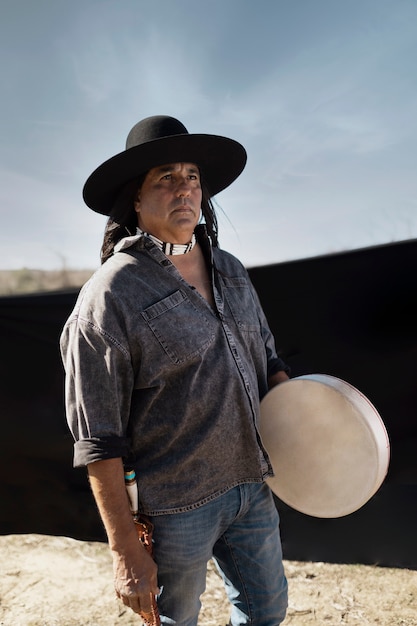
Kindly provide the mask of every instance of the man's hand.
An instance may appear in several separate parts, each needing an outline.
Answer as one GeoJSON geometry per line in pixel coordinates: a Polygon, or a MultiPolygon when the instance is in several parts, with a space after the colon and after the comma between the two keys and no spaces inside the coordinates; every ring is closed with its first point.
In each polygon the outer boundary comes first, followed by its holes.
{"type": "Polygon", "coordinates": [[[152,614],[152,606],[154,597],[159,594],[159,589],[157,583],[157,567],[152,558],[137,538],[137,546],[127,554],[122,554],[112,551],[113,561],[114,583],[117,596],[121,599],[123,603],[137,613],[152,614]]]}
{"type": "Polygon", "coordinates": [[[277,373],[273,375],[268,378],[268,385],[269,389],[271,389],[279,384],[288,380],[290,379],[285,371],[278,371],[277,373]]]}

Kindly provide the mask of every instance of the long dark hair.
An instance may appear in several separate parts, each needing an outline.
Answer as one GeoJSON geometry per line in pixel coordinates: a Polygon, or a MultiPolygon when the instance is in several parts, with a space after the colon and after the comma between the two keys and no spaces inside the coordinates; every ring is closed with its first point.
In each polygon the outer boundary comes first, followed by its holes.
{"type": "MultiPolygon", "coordinates": [[[[136,211],[134,209],[134,202],[138,191],[141,187],[147,174],[146,172],[139,177],[127,183],[120,191],[113,206],[108,220],[105,229],[103,241],[101,249],[101,262],[102,264],[110,258],[113,254],[114,248],[118,241],[129,235],[134,235],[138,224],[136,211]]],[[[208,235],[211,239],[213,246],[218,247],[218,225],[216,213],[207,187],[201,175],[202,201],[201,208],[208,235]]]]}

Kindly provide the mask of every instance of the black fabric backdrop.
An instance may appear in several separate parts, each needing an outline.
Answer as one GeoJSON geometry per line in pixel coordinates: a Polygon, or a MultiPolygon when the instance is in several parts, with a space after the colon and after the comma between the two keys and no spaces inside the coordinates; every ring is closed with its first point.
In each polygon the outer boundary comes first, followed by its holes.
{"type": "MultiPolygon", "coordinates": [[[[280,512],[284,555],[286,559],[372,564],[417,569],[417,386],[416,382],[417,336],[417,239],[378,247],[249,269],[282,355],[292,368],[292,374],[325,373],[337,376],[358,387],[375,405],[384,419],[391,441],[391,462],[387,478],[375,496],[357,512],[340,519],[318,519],[298,513],[276,500],[280,512]]],[[[0,298],[0,408],[2,435],[0,439],[0,534],[35,533],[72,536],[84,540],[104,540],[104,533],[90,493],[85,470],[72,469],[72,440],[66,426],[63,403],[63,374],[58,345],[61,329],[74,304],[78,290],[0,298]]]]}

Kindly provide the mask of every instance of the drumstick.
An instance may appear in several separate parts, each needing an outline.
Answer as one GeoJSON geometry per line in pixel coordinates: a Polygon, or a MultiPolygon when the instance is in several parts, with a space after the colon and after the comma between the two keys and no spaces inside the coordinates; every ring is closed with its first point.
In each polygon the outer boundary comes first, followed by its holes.
{"type": "MultiPolygon", "coordinates": [[[[139,520],[138,501],[138,489],[135,470],[126,470],[124,476],[127,493],[133,518],[136,524],[139,539],[152,557],[152,536],[153,526],[147,519],[145,522],[145,517],[141,515],[141,520],[139,520]]],[[[150,613],[140,612],[140,615],[146,626],[160,626],[161,624],[159,613],[155,597],[151,594],[151,599],[152,605],[150,613]]]]}
{"type": "Polygon", "coordinates": [[[138,490],[135,470],[126,470],[124,477],[125,481],[125,484],[129,500],[130,508],[134,519],[137,520],[138,516],[138,490]]]}

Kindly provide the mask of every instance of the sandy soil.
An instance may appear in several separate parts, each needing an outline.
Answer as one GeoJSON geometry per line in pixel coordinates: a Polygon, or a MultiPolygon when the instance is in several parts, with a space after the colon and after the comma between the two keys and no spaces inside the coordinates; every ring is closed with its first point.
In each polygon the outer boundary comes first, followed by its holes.
{"type": "MultiPolygon", "coordinates": [[[[0,536],[0,625],[5,626],[140,626],[140,619],[128,610],[116,599],[112,585],[111,558],[105,543],[83,542],[68,538],[30,534],[0,536]]],[[[417,571],[358,565],[346,565],[285,561],[290,593],[289,608],[285,626],[327,626],[340,625],[417,626],[417,571]]],[[[207,584],[199,624],[203,626],[223,626],[228,623],[229,609],[221,582],[211,563],[209,562],[207,584]]]]}

